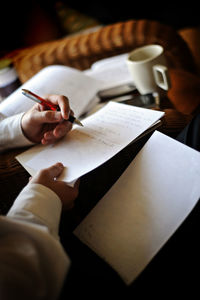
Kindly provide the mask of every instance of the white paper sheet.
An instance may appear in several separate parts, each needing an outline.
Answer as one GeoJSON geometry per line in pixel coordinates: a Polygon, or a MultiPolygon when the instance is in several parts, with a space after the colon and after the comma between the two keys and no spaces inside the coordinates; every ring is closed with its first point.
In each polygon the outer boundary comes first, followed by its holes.
{"type": "Polygon", "coordinates": [[[48,146],[43,146],[43,151],[41,146],[37,146],[21,155],[17,156],[17,159],[33,176],[36,171],[49,166],[59,161],[63,163],[66,168],[61,178],[67,182],[71,182],[102,164],[117,153],[136,138],[164,115],[164,112],[157,111],[136,107],[114,102],[110,102],[99,111],[82,121],[84,127],[75,126],[73,130],[63,139],[54,145],[48,146]],[[32,169],[35,172],[32,174],[32,169]]]}
{"type": "Polygon", "coordinates": [[[102,258],[116,270],[126,284],[130,284],[137,277],[189,214],[197,202],[200,196],[200,153],[156,131],[151,137],[133,161],[115,184],[74,231],[75,235],[98,254],[102,258]]]}

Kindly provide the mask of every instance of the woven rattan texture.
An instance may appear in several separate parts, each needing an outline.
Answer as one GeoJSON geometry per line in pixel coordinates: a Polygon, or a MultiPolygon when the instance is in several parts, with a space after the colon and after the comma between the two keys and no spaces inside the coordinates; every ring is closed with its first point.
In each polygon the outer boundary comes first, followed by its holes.
{"type": "Polygon", "coordinates": [[[89,68],[96,60],[131,51],[136,47],[153,43],[162,45],[165,50],[165,54],[170,68],[177,68],[184,69],[188,71],[195,72],[195,66],[193,57],[186,43],[178,33],[174,29],[167,25],[162,24],[156,21],[142,20],[129,20],[129,21],[108,25],[88,34],[82,34],[62,39],[44,43],[25,49],[18,51],[13,57],[13,59],[21,81],[24,82],[27,80],[45,66],[53,64],[60,64],[70,66],[81,70],[89,68]]]}

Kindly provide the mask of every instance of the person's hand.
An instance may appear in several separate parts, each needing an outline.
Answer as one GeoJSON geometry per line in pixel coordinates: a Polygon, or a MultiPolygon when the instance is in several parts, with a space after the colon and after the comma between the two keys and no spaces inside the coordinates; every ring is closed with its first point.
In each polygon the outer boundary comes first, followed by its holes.
{"type": "Polygon", "coordinates": [[[60,111],[56,111],[46,110],[42,105],[38,104],[34,105],[31,109],[24,114],[21,121],[21,126],[24,134],[30,141],[35,143],[50,144],[54,143],[57,140],[61,138],[65,135],[70,131],[72,127],[72,123],[68,121],[69,115],[74,113],[70,109],[68,98],[64,96],[58,95],[50,95],[46,97],[47,101],[59,106],[60,111]]]}
{"type": "Polygon", "coordinates": [[[52,166],[48,168],[40,170],[30,181],[32,183],[36,183],[41,184],[49,188],[55,192],[57,194],[61,201],[63,205],[63,209],[69,210],[70,209],[74,206],[74,201],[78,195],[79,189],[78,191],[79,185],[79,180],[77,180],[74,186],[75,187],[70,187],[66,182],[60,181],[56,179],[62,172],[64,168],[64,167],[61,163],[57,163],[52,166]]]}

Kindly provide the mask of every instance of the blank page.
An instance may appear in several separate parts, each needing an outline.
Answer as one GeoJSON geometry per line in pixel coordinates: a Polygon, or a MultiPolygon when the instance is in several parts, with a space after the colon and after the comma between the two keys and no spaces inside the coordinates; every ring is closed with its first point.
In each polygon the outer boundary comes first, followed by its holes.
{"type": "Polygon", "coordinates": [[[133,161],[115,184],[75,230],[74,233],[81,241],[87,245],[116,270],[126,284],[130,284],[140,273],[180,225],[191,211],[197,202],[200,196],[200,153],[176,141],[157,131],[151,137],[133,161]]]}

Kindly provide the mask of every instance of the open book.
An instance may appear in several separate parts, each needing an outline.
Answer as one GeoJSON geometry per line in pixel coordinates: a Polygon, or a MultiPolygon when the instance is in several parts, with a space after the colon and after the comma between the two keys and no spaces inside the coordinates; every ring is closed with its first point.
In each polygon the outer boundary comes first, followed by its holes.
{"type": "Polygon", "coordinates": [[[131,284],[138,276],[173,234],[189,214],[192,210],[200,198],[200,174],[199,170],[200,162],[200,153],[157,131],[156,130],[118,180],[78,226],[75,230],[74,234],[112,267],[119,275],[127,285],[131,284]]]}
{"type": "Polygon", "coordinates": [[[120,85],[124,83],[127,83],[132,81],[125,62],[126,54],[99,61],[93,64],[90,69],[83,72],[73,68],[61,65],[52,65],[45,67],[4,100],[0,104],[0,113],[6,116],[10,116],[21,112],[25,112],[35,104],[34,102],[24,97],[21,92],[22,88],[27,89],[43,97],[47,94],[59,94],[67,96],[69,98],[70,106],[74,112],[77,118],[78,117],[87,112],[98,102],[97,92],[106,88],[120,85]]]}
{"type": "Polygon", "coordinates": [[[35,103],[22,95],[21,88],[30,90],[35,93],[44,98],[46,94],[58,94],[67,96],[69,98],[70,106],[74,112],[77,118],[83,113],[84,113],[87,107],[94,98],[97,92],[102,86],[101,82],[86,75],[82,72],[70,67],[58,65],[52,65],[46,67],[39,72],[26,82],[19,88],[4,100],[0,105],[0,111],[3,115],[8,116],[22,112],[27,110],[32,107],[35,103]]]}

